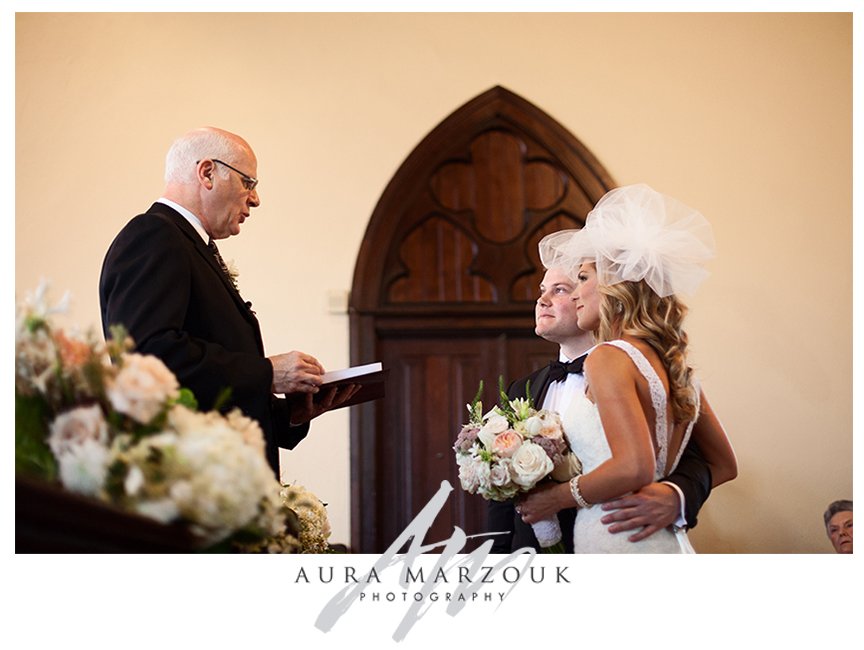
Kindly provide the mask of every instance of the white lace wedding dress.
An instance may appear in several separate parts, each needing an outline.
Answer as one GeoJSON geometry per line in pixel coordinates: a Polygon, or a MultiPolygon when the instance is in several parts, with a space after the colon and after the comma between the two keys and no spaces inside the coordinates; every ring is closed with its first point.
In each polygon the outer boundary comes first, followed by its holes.
{"type": "MultiPolygon", "coordinates": [[[[599,521],[606,513],[599,504],[578,511],[574,528],[574,553],[694,553],[683,529],[675,531],[664,529],[639,542],[630,542],[627,538],[637,531],[629,531],[613,534],[608,532],[608,526],[599,521]]],[[[596,405],[580,392],[562,417],[565,434],[572,449],[582,462],[584,473],[588,473],[612,456],[596,405]]],[[[656,460],[655,480],[661,480],[667,462],[668,444],[667,405],[666,393],[659,377],[644,355],[630,343],[620,340],[603,343],[614,346],[626,352],[649,384],[653,404],[656,415],[655,434],[659,450],[656,460]]],[[[690,436],[694,422],[688,426],[671,470],[678,464],[682,451],[690,436]]]]}

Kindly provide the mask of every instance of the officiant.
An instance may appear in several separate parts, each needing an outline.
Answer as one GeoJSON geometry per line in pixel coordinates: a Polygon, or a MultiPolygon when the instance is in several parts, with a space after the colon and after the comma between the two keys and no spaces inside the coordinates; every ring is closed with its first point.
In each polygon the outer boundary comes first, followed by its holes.
{"type": "Polygon", "coordinates": [[[164,194],[144,213],[133,218],[116,236],[104,259],[99,285],[102,325],[106,339],[113,325],[121,325],[130,333],[138,352],[159,357],[177,377],[180,384],[193,392],[202,410],[240,408],[244,414],[258,421],[265,435],[267,460],[279,478],[279,447],[293,449],[308,433],[310,419],[341,405],[353,394],[354,387],[333,388],[316,398],[324,369],[314,356],[297,350],[265,358],[260,326],[250,303],[241,296],[235,278],[220,256],[216,241],[239,234],[252,209],[259,206],[256,156],[248,143],[239,136],[217,128],[207,127],[193,130],[177,139],[166,154],[164,194]]]}

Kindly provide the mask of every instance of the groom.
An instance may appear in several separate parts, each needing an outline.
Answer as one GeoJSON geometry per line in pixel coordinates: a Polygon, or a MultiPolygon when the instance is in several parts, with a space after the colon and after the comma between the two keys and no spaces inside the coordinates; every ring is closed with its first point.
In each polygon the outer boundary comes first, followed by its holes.
{"type": "MultiPolygon", "coordinates": [[[[511,384],[508,390],[509,398],[525,397],[528,381],[535,406],[563,414],[569,405],[571,398],[584,389],[583,362],[593,344],[593,335],[578,328],[575,302],[571,297],[576,286],[562,269],[551,268],[547,270],[540,286],[541,293],[535,307],[535,334],[560,345],[559,360],[511,384]]],[[[670,525],[693,527],[696,523],[697,513],[710,494],[711,474],[696,445],[691,441],[685,449],[675,472],[662,482],[649,484],[633,494],[621,497],[602,505],[609,513],[601,521],[609,525],[609,533],[636,531],[629,539],[636,542],[670,525]]],[[[494,536],[493,553],[509,553],[524,547],[540,548],[531,526],[521,521],[513,501],[500,502],[488,501],[488,531],[507,533],[494,536]]],[[[577,508],[558,512],[566,552],[573,553],[572,534],[577,508]]]]}

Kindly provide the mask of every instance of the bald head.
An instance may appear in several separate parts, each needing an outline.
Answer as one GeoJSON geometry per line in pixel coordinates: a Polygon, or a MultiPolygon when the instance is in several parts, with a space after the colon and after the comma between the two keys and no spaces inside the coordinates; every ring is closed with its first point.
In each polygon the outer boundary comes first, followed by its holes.
{"type": "Polygon", "coordinates": [[[165,176],[166,184],[163,196],[177,203],[193,213],[211,238],[220,239],[239,234],[241,226],[250,215],[251,209],[258,206],[260,202],[256,188],[257,160],[249,144],[242,138],[232,133],[213,127],[206,127],[193,130],[177,139],[166,154],[165,176]]]}
{"type": "Polygon", "coordinates": [[[166,156],[165,169],[165,181],[167,185],[176,184],[192,184],[196,182],[196,165],[199,160],[206,158],[228,160],[236,159],[241,152],[251,152],[251,148],[247,142],[235,134],[213,127],[201,127],[193,130],[176,139],[170,148],[166,156]]]}

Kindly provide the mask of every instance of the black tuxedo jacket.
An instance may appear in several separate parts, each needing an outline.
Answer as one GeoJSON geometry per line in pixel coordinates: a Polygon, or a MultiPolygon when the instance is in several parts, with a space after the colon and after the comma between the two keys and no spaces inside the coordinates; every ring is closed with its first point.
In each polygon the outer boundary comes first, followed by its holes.
{"type": "Polygon", "coordinates": [[[180,384],[193,392],[202,410],[211,410],[218,395],[227,387],[232,393],[223,411],[237,406],[248,416],[259,421],[265,436],[267,459],[278,478],[278,447],[293,448],[308,433],[308,424],[291,428],[288,402],[272,394],[272,365],[265,356],[259,324],[248,303],[244,302],[194,227],[181,215],[167,205],[156,203],[145,213],[134,217],[120,232],[110,247],[103,263],[99,287],[103,331],[108,338],[110,325],[123,325],[133,338],[137,352],[157,356],[174,372],[180,384]]]}
{"type": "MultiPolygon", "coordinates": [[[[677,485],[683,492],[685,499],[685,516],[690,528],[696,525],[698,512],[710,494],[712,481],[710,470],[696,444],[691,440],[685,448],[675,472],[665,479],[677,485]]],[[[530,525],[526,524],[516,515],[514,503],[510,501],[500,502],[488,501],[488,532],[506,532],[506,534],[493,536],[492,553],[510,553],[520,548],[531,547],[539,550],[539,544],[530,525]]],[[[548,377],[550,369],[546,366],[521,379],[514,381],[508,389],[508,396],[512,399],[526,396],[526,385],[529,389],[536,408],[541,407],[550,383],[548,377]]],[[[573,508],[558,512],[566,552],[573,553],[573,530],[577,509],[573,508]]]]}

